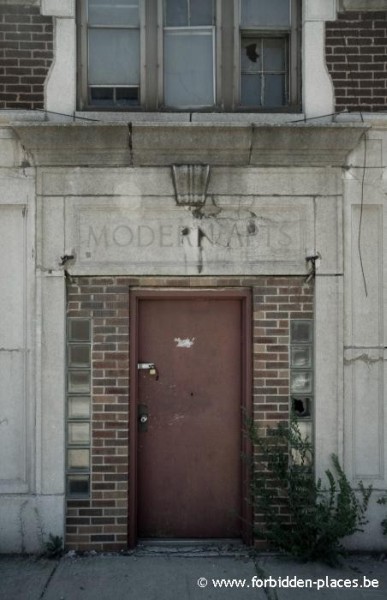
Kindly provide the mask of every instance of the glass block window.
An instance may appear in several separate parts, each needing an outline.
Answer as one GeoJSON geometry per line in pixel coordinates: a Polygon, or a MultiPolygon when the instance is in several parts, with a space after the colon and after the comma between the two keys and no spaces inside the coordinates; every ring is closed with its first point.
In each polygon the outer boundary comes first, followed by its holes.
{"type": "Polygon", "coordinates": [[[91,323],[89,319],[69,318],[67,325],[67,414],[66,434],[67,450],[66,476],[67,480],[66,487],[68,497],[88,497],[90,493],[90,483],[91,411],[91,323]]]}
{"type": "Polygon", "coordinates": [[[313,380],[313,320],[299,320],[297,319],[290,322],[290,386],[291,406],[292,414],[297,419],[299,428],[302,434],[312,442],[313,440],[313,403],[314,397],[313,393],[314,389],[313,380]]]}

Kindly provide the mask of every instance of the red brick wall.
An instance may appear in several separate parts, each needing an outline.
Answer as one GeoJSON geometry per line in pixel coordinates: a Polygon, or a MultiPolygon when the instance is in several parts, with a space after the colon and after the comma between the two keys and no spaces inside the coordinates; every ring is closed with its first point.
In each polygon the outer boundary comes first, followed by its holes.
{"type": "Polygon", "coordinates": [[[2,5],[0,0],[0,109],[24,109],[43,108],[44,102],[44,84],[53,56],[53,29],[52,18],[41,16],[37,6],[9,5],[2,5]]]}
{"type": "Polygon", "coordinates": [[[334,83],[336,108],[337,112],[347,109],[351,111],[384,111],[387,107],[387,12],[347,12],[339,13],[337,21],[326,23],[326,58],[328,70],[334,83]]]}
{"type": "Polygon", "coordinates": [[[261,426],[275,425],[279,420],[288,420],[289,410],[289,321],[293,318],[313,318],[313,290],[299,277],[207,278],[168,278],[78,277],[68,287],[68,316],[92,318],[92,451],[91,498],[83,500],[67,500],[66,547],[81,550],[91,549],[108,551],[125,549],[127,544],[128,440],[129,355],[128,330],[130,286],[158,287],[248,287],[252,289],[253,305],[253,385],[254,417],[261,426]]]}

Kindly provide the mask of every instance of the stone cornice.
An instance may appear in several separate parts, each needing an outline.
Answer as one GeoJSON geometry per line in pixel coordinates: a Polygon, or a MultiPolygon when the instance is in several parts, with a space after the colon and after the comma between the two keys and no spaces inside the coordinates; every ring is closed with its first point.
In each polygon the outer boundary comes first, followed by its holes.
{"type": "Polygon", "coordinates": [[[317,125],[302,124],[282,125],[219,124],[177,123],[156,124],[104,123],[73,123],[69,124],[49,122],[39,123],[11,123],[33,166],[165,166],[176,164],[206,164],[214,166],[341,166],[345,164],[347,155],[355,148],[367,127],[361,124],[343,124],[317,125]]]}

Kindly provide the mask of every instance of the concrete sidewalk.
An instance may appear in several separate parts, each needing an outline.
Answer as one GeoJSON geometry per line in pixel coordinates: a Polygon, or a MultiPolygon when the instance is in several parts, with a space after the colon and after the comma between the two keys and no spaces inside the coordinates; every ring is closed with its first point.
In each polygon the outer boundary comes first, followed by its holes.
{"type": "Polygon", "coordinates": [[[387,557],[353,557],[345,560],[340,568],[332,568],[316,563],[301,564],[281,557],[259,555],[254,558],[243,552],[232,556],[213,552],[192,552],[140,551],[124,556],[105,555],[85,556],[68,555],[58,560],[50,560],[32,557],[0,556],[0,600],[219,600],[223,599],[240,600],[296,600],[304,598],[310,600],[328,598],[334,600],[362,599],[366,600],[387,598],[387,557]]]}

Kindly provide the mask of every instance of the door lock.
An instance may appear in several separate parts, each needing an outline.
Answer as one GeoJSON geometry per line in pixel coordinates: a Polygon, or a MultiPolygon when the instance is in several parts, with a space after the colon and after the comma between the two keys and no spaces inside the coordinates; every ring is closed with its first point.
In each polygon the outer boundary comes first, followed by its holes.
{"type": "Polygon", "coordinates": [[[154,363],[148,362],[150,363],[138,363],[137,368],[139,370],[148,370],[150,375],[155,376],[156,381],[157,379],[158,381],[159,377],[158,371],[154,363]]]}
{"type": "Polygon", "coordinates": [[[143,404],[139,404],[138,407],[138,431],[141,432],[147,432],[148,430],[148,408],[147,406],[143,404]]]}

